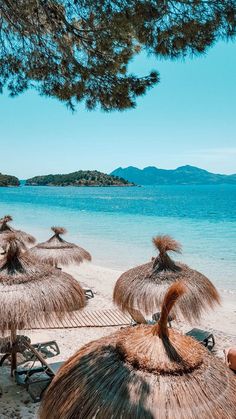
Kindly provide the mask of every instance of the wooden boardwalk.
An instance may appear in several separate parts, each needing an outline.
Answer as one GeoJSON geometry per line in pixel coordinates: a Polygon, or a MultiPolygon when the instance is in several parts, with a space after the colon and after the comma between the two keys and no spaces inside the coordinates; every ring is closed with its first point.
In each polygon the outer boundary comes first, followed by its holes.
{"type": "Polygon", "coordinates": [[[91,327],[98,327],[119,326],[126,325],[130,324],[131,320],[130,316],[125,314],[118,310],[111,309],[102,310],[90,311],[91,310],[74,311],[73,313],[65,315],[62,319],[55,318],[50,320],[46,322],[41,319],[36,319],[38,320],[34,322],[26,329],[57,329],[68,328],[91,327]]]}

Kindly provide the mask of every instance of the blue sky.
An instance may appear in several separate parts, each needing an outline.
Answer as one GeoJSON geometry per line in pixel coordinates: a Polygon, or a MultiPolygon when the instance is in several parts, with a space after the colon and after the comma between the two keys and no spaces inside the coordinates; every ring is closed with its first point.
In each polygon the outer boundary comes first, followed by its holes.
{"type": "Polygon", "coordinates": [[[135,110],[106,114],[100,111],[88,112],[81,105],[76,112],[72,113],[62,104],[55,100],[41,97],[34,92],[28,92],[14,99],[9,98],[7,94],[0,96],[1,111],[0,116],[0,125],[1,159],[0,172],[13,174],[22,179],[35,175],[51,173],[66,173],[82,169],[96,169],[109,172],[118,167],[133,165],[141,168],[152,165],[162,168],[174,168],[181,165],[189,164],[198,166],[216,173],[236,173],[236,64],[235,43],[219,43],[204,56],[183,61],[159,61],[141,56],[132,65],[141,74],[147,74],[151,68],[160,71],[161,82],[144,97],[139,99],[135,110]]]}

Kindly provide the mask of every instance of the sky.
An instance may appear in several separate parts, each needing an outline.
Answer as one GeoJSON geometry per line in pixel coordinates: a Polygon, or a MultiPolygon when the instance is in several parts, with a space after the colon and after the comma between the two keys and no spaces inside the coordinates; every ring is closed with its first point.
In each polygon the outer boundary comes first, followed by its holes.
{"type": "Polygon", "coordinates": [[[0,98],[0,133],[1,159],[0,172],[15,175],[21,179],[25,179],[37,175],[53,173],[67,173],[79,170],[99,170],[109,173],[117,167],[135,166],[141,168],[148,166],[170,169],[189,164],[217,173],[236,174],[236,43],[220,43],[209,50],[206,55],[183,61],[159,61],[153,58],[140,57],[131,65],[138,73],[144,75],[154,68],[160,72],[161,82],[143,97],[138,99],[136,109],[123,112],[113,112],[108,114],[98,110],[89,113],[81,104],[73,114],[66,106],[55,99],[40,97],[35,91],[29,91],[16,98],[9,98],[6,92],[0,98]]]}

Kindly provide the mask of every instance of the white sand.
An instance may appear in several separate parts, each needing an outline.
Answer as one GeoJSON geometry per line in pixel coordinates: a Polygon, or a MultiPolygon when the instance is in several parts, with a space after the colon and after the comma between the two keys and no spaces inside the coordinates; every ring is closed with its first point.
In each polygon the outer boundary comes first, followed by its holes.
{"type": "MultiPolygon", "coordinates": [[[[79,267],[71,266],[65,270],[77,278],[84,287],[91,288],[95,293],[95,298],[88,301],[88,309],[94,310],[110,308],[114,307],[112,301],[112,295],[114,284],[122,272],[114,270],[93,265],[94,264],[84,264],[79,267]]],[[[105,327],[87,328],[86,327],[74,329],[55,329],[26,331],[25,334],[29,336],[32,342],[45,341],[55,339],[60,347],[61,354],[57,357],[52,359],[50,362],[56,362],[61,360],[65,360],[83,345],[88,342],[113,332],[118,327],[105,327]]],[[[208,329],[214,329],[214,333],[216,338],[216,355],[222,357],[222,349],[232,344],[236,345],[236,309],[235,296],[223,292],[222,297],[222,306],[212,313],[207,313],[202,320],[200,325],[193,325],[208,329]]],[[[0,419],[11,418],[25,419],[37,417],[38,404],[33,404],[27,392],[22,388],[16,385],[14,381],[9,374],[9,367],[5,366],[0,369],[0,386],[2,387],[3,393],[0,399],[0,419]]],[[[192,326],[186,325],[185,328],[189,328],[192,326]]]]}

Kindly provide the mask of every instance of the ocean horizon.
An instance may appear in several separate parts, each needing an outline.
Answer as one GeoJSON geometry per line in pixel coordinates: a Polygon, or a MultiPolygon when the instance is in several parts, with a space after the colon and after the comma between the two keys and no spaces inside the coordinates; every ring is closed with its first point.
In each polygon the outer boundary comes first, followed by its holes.
{"type": "Polygon", "coordinates": [[[68,187],[26,186],[6,188],[0,188],[0,215],[12,214],[14,227],[25,230],[35,235],[38,241],[45,241],[51,233],[50,229],[52,225],[64,226],[68,231],[64,239],[78,243],[91,252],[95,264],[123,271],[150,260],[156,253],[152,243],[152,237],[158,234],[169,234],[183,245],[183,251],[181,255],[173,255],[178,259],[207,275],[220,290],[236,293],[236,260],[235,256],[236,240],[236,185],[170,185],[166,186],[120,187],[68,187]]]}

